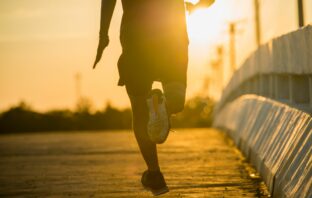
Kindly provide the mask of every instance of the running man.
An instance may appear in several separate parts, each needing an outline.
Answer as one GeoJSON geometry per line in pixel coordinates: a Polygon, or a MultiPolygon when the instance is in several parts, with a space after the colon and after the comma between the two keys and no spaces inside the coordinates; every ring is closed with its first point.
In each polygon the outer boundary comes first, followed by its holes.
{"type": "MultiPolygon", "coordinates": [[[[120,33],[120,39],[122,47],[122,53],[118,62],[119,80],[118,85],[122,86],[125,85],[131,104],[133,115],[133,130],[142,155],[147,165],[147,169],[143,174],[141,180],[143,186],[147,189],[151,190],[154,195],[162,194],[169,191],[162,173],[159,166],[156,145],[164,142],[169,134],[170,126],[170,115],[180,112],[184,108],[187,79],[188,51],[188,38],[186,26],[185,9],[184,0],[122,0],[123,14],[120,33]],[[152,89],[152,85],[154,81],[161,81],[164,93],[158,89],[152,89]]],[[[100,32],[100,38],[96,60],[93,69],[100,60],[103,51],[107,46],[109,42],[108,31],[116,0],[102,0],[100,32]]]]}

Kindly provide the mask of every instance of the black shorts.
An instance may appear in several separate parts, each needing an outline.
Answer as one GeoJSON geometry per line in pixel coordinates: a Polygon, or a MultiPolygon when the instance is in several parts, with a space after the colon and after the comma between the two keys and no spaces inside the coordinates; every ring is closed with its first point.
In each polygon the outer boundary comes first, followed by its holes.
{"type": "Polygon", "coordinates": [[[139,97],[147,97],[152,88],[153,81],[144,79],[135,79],[137,80],[127,81],[125,84],[126,89],[128,96],[139,97]]]}

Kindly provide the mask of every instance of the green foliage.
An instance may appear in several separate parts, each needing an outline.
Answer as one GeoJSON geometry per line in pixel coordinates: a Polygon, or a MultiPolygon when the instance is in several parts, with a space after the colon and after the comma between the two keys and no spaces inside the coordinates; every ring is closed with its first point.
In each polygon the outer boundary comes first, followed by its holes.
{"type": "Polygon", "coordinates": [[[186,103],[185,107],[183,112],[179,114],[172,118],[172,126],[178,128],[185,128],[204,127],[210,127],[212,123],[213,117],[213,115],[214,101],[207,97],[194,97],[186,103]]]}
{"type": "Polygon", "coordinates": [[[77,111],[73,112],[69,110],[55,110],[44,113],[39,113],[32,110],[26,106],[23,102],[19,105],[11,108],[7,111],[3,112],[0,116],[0,133],[23,132],[50,131],[63,131],[86,130],[94,130],[117,129],[127,129],[131,128],[131,109],[119,110],[113,107],[109,106],[103,111],[98,111],[94,113],[90,113],[90,109],[85,106],[80,106],[84,108],[77,108],[77,111]]]}
{"type": "MultiPolygon", "coordinates": [[[[108,103],[105,109],[91,113],[91,102],[84,100],[77,105],[76,111],[64,110],[55,110],[44,113],[36,112],[30,108],[30,106],[22,102],[18,105],[9,109],[0,115],[0,133],[25,132],[48,131],[63,131],[86,130],[96,130],[131,129],[131,109],[126,109],[120,110],[112,106],[108,103]]],[[[186,103],[184,111],[180,113],[172,118],[172,125],[174,128],[207,127],[211,126],[212,120],[212,114],[214,103],[210,98],[195,97],[186,103]]]]}

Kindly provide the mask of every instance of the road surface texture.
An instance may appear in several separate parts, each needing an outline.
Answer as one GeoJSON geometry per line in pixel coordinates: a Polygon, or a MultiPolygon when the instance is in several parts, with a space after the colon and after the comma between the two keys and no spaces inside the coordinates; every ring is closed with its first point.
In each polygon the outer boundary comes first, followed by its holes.
{"type": "MultiPolygon", "coordinates": [[[[151,193],[144,190],[140,183],[141,174],[146,168],[138,150],[133,134],[128,131],[104,132],[84,132],[67,132],[0,135],[0,197],[6,197],[11,196],[24,197],[106,197],[110,198],[119,197],[129,198],[134,197],[151,197],[151,193]]],[[[170,192],[160,197],[221,197],[268,197],[266,188],[261,180],[250,166],[246,162],[240,153],[226,135],[215,129],[180,129],[176,132],[171,133],[167,141],[164,145],[159,146],[159,160],[170,190],[170,192]]]]}

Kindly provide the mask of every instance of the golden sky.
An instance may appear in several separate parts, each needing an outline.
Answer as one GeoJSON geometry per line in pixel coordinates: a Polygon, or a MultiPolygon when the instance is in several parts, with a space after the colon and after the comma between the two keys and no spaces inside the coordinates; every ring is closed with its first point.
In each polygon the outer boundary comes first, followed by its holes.
{"type": "MultiPolygon", "coordinates": [[[[123,87],[117,87],[118,75],[116,64],[121,51],[119,40],[119,29],[122,12],[120,0],[117,5],[110,30],[110,45],[105,51],[102,60],[95,71],[91,69],[96,50],[98,37],[100,14],[100,0],[9,0],[0,2],[0,110],[3,110],[24,100],[36,109],[43,111],[54,108],[73,108],[76,101],[75,75],[80,72],[81,78],[81,94],[91,99],[95,108],[103,108],[108,100],[114,105],[121,107],[129,106],[128,98],[123,87]]],[[[253,0],[216,0],[215,4],[208,9],[199,11],[188,17],[188,28],[190,40],[190,57],[188,77],[188,98],[201,92],[203,80],[207,75],[211,75],[211,69],[208,64],[216,58],[215,48],[219,45],[225,46],[225,57],[224,64],[226,81],[230,76],[228,69],[228,43],[227,22],[240,20],[239,31],[236,39],[237,47],[237,60],[238,66],[256,48],[254,28],[253,0]]],[[[296,0],[260,0],[261,6],[261,21],[263,42],[267,42],[272,38],[296,29],[297,25],[297,13],[296,0]]],[[[312,0],[305,0],[305,17],[306,23],[312,23],[312,0]]],[[[211,87],[210,94],[218,98],[218,89],[211,87]]]]}

